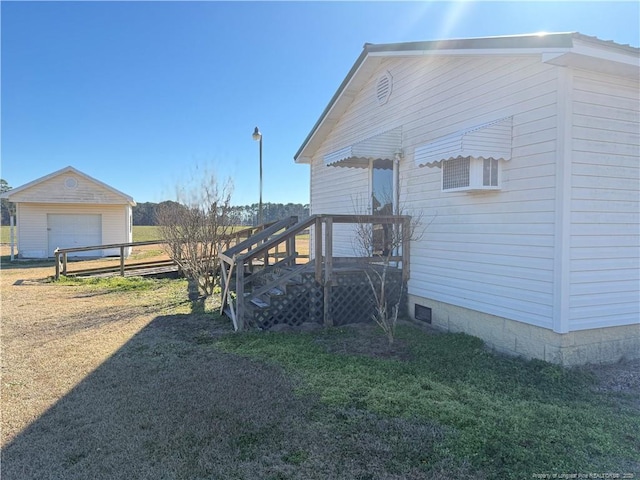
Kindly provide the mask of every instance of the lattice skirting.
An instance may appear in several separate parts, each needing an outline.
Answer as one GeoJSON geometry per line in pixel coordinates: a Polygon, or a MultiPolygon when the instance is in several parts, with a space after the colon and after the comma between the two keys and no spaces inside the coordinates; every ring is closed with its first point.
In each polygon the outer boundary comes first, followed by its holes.
{"type": "MultiPolygon", "coordinates": [[[[284,324],[298,326],[306,322],[324,323],[324,290],[322,285],[316,282],[313,274],[303,274],[296,284],[287,286],[285,294],[271,297],[269,306],[264,308],[249,306],[247,312],[249,324],[257,328],[268,329],[277,324],[284,324]]],[[[354,323],[371,322],[375,313],[375,299],[372,288],[364,271],[337,272],[334,284],[331,288],[330,299],[330,314],[336,326],[354,323]]],[[[403,288],[401,271],[394,269],[387,271],[386,297],[389,313],[399,301],[401,308],[400,315],[406,314],[406,288],[403,288]]],[[[371,272],[370,277],[374,284],[376,291],[380,293],[380,281],[377,275],[371,272]]]]}

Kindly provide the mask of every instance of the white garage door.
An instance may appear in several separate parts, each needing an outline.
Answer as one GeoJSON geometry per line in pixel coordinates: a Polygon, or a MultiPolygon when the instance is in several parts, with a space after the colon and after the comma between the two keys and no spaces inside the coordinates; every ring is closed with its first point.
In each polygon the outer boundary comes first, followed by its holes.
{"type": "MultiPolygon", "coordinates": [[[[57,248],[69,248],[100,245],[102,244],[102,219],[100,214],[87,215],[73,214],[47,214],[48,230],[48,253],[50,257],[54,256],[54,250],[57,248]]],[[[97,250],[85,252],[78,252],[71,255],[75,256],[101,256],[103,251],[97,250]]]]}

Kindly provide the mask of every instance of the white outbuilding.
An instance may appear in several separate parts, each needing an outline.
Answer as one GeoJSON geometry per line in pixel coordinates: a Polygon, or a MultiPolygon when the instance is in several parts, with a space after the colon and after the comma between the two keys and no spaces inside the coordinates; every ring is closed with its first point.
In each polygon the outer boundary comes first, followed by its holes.
{"type": "MultiPolygon", "coordinates": [[[[68,248],[132,242],[132,207],[136,205],[132,197],[72,167],[69,166],[4,193],[2,197],[7,199],[16,205],[17,242],[18,254],[19,258],[45,258],[52,257],[56,248],[68,248]]],[[[76,256],[103,256],[120,254],[118,249],[78,252],[76,256]]]]}

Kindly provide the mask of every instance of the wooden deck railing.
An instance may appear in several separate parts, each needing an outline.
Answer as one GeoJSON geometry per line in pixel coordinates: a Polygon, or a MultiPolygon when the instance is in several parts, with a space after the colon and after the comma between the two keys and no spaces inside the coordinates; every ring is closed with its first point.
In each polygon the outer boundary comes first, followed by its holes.
{"type": "MultiPolygon", "coordinates": [[[[387,261],[396,262],[402,266],[403,282],[409,279],[409,235],[403,235],[410,227],[410,216],[336,215],[319,214],[296,223],[297,217],[290,217],[275,224],[220,254],[223,288],[221,311],[228,305],[235,330],[240,330],[244,328],[245,301],[249,301],[245,297],[247,285],[253,282],[260,273],[253,273],[253,261],[262,258],[262,273],[283,266],[294,267],[287,274],[251,292],[251,296],[255,297],[277,286],[302,268],[306,268],[306,264],[299,268],[296,261],[298,256],[295,250],[295,237],[313,226],[314,231],[314,253],[312,262],[316,281],[324,286],[324,324],[331,325],[329,310],[332,285],[334,281],[333,267],[334,261],[333,240],[334,224],[350,224],[395,225],[402,229],[399,237],[404,239],[398,255],[386,257],[387,261]],[[286,253],[283,259],[274,259],[274,264],[270,264],[271,255],[267,252],[283,244],[286,253]],[[235,285],[231,285],[235,269],[235,285]],[[235,286],[235,292],[231,289],[235,286]]],[[[381,259],[378,255],[368,257],[352,257],[360,262],[378,263],[381,259]]]]}

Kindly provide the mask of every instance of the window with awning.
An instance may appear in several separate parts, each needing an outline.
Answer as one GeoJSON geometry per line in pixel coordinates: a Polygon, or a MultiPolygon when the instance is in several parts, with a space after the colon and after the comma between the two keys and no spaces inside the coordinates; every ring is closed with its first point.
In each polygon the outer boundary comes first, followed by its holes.
{"type": "Polygon", "coordinates": [[[512,117],[506,117],[494,121],[474,126],[440,138],[430,143],[415,148],[414,156],[415,163],[419,167],[440,167],[442,171],[442,191],[477,190],[494,190],[500,188],[499,177],[502,162],[511,160],[512,142],[512,117]]]}

